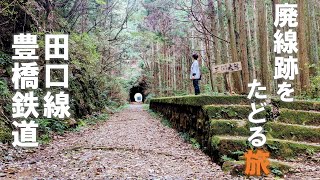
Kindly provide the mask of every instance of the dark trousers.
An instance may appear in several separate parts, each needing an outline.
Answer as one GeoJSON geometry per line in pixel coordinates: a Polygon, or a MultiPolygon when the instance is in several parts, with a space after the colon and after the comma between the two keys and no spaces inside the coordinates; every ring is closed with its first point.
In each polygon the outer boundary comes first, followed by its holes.
{"type": "Polygon", "coordinates": [[[200,93],[199,80],[198,79],[194,79],[193,81],[193,85],[195,90],[195,95],[201,94],[200,93]]]}

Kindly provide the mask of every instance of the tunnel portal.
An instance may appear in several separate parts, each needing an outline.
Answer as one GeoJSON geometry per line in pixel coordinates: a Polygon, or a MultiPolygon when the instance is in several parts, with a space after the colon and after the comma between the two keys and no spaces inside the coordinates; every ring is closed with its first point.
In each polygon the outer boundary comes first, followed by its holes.
{"type": "Polygon", "coordinates": [[[142,95],[142,102],[145,102],[146,98],[150,92],[149,90],[150,88],[149,80],[148,80],[147,76],[143,75],[136,81],[135,85],[133,85],[129,91],[129,101],[131,102],[135,102],[135,96],[138,92],[139,93],[142,95]]]}
{"type": "Polygon", "coordinates": [[[135,86],[131,88],[130,91],[130,102],[135,102],[135,95],[138,93],[142,94],[142,102],[146,101],[145,100],[145,96],[146,97],[144,90],[145,91],[143,87],[139,86],[135,86]]]}

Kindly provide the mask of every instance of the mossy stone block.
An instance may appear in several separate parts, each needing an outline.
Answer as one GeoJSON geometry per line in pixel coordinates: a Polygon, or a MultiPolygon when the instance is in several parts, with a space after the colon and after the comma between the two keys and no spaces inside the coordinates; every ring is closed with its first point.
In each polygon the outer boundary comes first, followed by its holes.
{"type": "Polygon", "coordinates": [[[168,97],[151,99],[150,104],[155,103],[177,104],[180,105],[200,106],[208,105],[213,104],[224,104],[229,105],[233,104],[240,105],[245,105],[250,104],[249,99],[248,100],[246,96],[213,96],[202,95],[198,96],[186,96],[168,97]]]}
{"type": "MultiPolygon", "coordinates": [[[[282,140],[278,139],[268,139],[264,147],[270,154],[271,158],[279,159],[283,159],[296,157],[300,154],[306,154],[312,152],[320,152],[320,145],[316,144],[300,142],[282,140]]],[[[241,151],[245,152],[249,149],[254,149],[248,142],[247,137],[231,136],[213,136],[211,143],[213,149],[218,151],[221,156],[226,155],[230,157],[234,156],[233,152],[237,151],[241,151]]]]}
{"type": "Polygon", "coordinates": [[[305,125],[309,125],[320,126],[320,112],[310,111],[294,110],[284,109],[280,109],[280,115],[278,119],[278,121],[291,124],[305,125]]]}
{"type": "Polygon", "coordinates": [[[316,101],[305,101],[297,100],[293,102],[284,102],[278,99],[273,99],[272,101],[277,107],[282,108],[296,110],[304,110],[308,111],[311,110],[316,111],[320,111],[320,102],[316,101]]]}

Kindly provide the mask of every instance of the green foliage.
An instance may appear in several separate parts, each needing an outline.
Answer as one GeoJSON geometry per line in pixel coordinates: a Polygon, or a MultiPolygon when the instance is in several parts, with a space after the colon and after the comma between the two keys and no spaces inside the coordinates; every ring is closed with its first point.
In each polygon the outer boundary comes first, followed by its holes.
{"type": "Polygon", "coordinates": [[[200,149],[201,147],[200,143],[194,138],[193,138],[188,134],[190,133],[184,132],[180,132],[179,135],[184,141],[189,143],[195,148],[200,149]]]}
{"type": "Polygon", "coordinates": [[[5,68],[9,66],[12,66],[12,62],[13,62],[11,57],[7,54],[4,53],[0,51],[0,67],[5,68]]]}
{"type": "Polygon", "coordinates": [[[149,93],[145,99],[145,103],[149,104],[151,100],[152,99],[156,96],[152,93],[150,93],[150,95],[149,93]]]}
{"type": "Polygon", "coordinates": [[[145,67],[145,63],[141,60],[142,61],[139,61],[138,67],[140,67],[142,69],[146,68],[145,67]]]}
{"type": "Polygon", "coordinates": [[[179,91],[175,91],[173,92],[175,96],[184,96],[188,95],[188,92],[185,90],[177,90],[179,91]]]}
{"type": "Polygon", "coordinates": [[[100,5],[106,5],[107,4],[105,0],[96,0],[96,3],[100,5]]]}
{"type": "Polygon", "coordinates": [[[44,134],[40,136],[39,141],[41,144],[49,144],[52,138],[51,139],[50,134],[46,133],[48,134],[44,134]]]}
{"type": "Polygon", "coordinates": [[[76,65],[77,70],[78,69],[82,69],[82,68],[89,72],[87,73],[98,73],[97,70],[99,70],[99,66],[97,66],[101,57],[100,53],[97,50],[97,45],[95,37],[90,35],[86,33],[80,34],[72,33],[70,36],[69,45],[70,43],[69,53],[72,64],[76,65]],[[81,49],[81,51],[78,50],[81,49]]]}
{"type": "Polygon", "coordinates": [[[279,177],[283,176],[283,175],[282,171],[277,168],[271,168],[271,173],[277,176],[281,176],[279,177]]]}
{"type": "Polygon", "coordinates": [[[12,95],[9,89],[8,85],[6,81],[2,79],[0,79],[0,122],[0,142],[7,142],[11,140],[12,140],[11,129],[11,123],[9,120],[10,115],[12,110],[11,105],[11,97],[12,95]]]}
{"type": "Polygon", "coordinates": [[[144,110],[149,110],[149,104],[143,104],[142,106],[144,110]]]}
{"type": "Polygon", "coordinates": [[[130,104],[126,103],[125,104],[120,106],[115,109],[115,112],[119,112],[129,107],[129,105],[130,104]]]}
{"type": "Polygon", "coordinates": [[[199,149],[200,149],[201,146],[200,145],[198,141],[194,138],[190,138],[190,141],[193,147],[199,149]]]}
{"type": "Polygon", "coordinates": [[[70,78],[70,86],[69,90],[72,97],[70,108],[75,110],[75,116],[80,118],[94,112],[99,112],[105,109],[106,106],[111,106],[118,107],[126,103],[126,93],[123,86],[122,80],[119,78],[109,76],[105,74],[102,68],[100,58],[101,60],[101,55],[98,51],[96,37],[85,33],[81,34],[72,33],[70,37],[70,54],[72,74],[70,78]]]}
{"type": "Polygon", "coordinates": [[[15,4],[10,1],[0,1],[1,13],[2,16],[10,16],[14,15],[18,13],[19,12],[15,11],[15,4]]]}
{"type": "Polygon", "coordinates": [[[313,99],[320,101],[320,97],[319,99],[320,95],[320,75],[316,76],[311,78],[311,85],[309,98],[310,97],[313,99]]]}
{"type": "Polygon", "coordinates": [[[210,84],[206,84],[202,87],[204,87],[203,90],[205,94],[209,94],[212,93],[212,88],[210,84]]]}
{"type": "Polygon", "coordinates": [[[180,132],[179,135],[183,140],[187,142],[190,141],[190,137],[188,133],[184,132],[180,132]]]}
{"type": "Polygon", "coordinates": [[[315,149],[311,148],[307,148],[306,151],[307,156],[308,155],[312,155],[315,154],[315,149]]]}
{"type": "Polygon", "coordinates": [[[230,154],[240,156],[244,155],[244,152],[239,150],[233,152],[230,154]]]}
{"type": "Polygon", "coordinates": [[[161,123],[165,126],[171,128],[172,128],[172,124],[171,123],[168,119],[162,118],[161,123]]]}
{"type": "Polygon", "coordinates": [[[67,129],[67,125],[64,121],[57,119],[37,119],[37,123],[39,124],[39,133],[42,134],[46,134],[54,132],[58,132],[59,134],[63,134],[67,129]]]}
{"type": "Polygon", "coordinates": [[[218,137],[214,136],[211,138],[211,146],[215,149],[217,149],[219,144],[220,144],[220,139],[218,137]]]}
{"type": "Polygon", "coordinates": [[[235,160],[231,158],[226,155],[223,155],[221,158],[222,163],[223,162],[228,161],[233,161],[235,160]]]}
{"type": "Polygon", "coordinates": [[[11,94],[8,88],[8,86],[7,82],[1,79],[0,80],[0,96],[1,100],[5,100],[10,98],[11,94]]]}
{"type": "Polygon", "coordinates": [[[0,118],[0,142],[6,143],[7,142],[11,142],[9,141],[13,140],[11,133],[12,131],[6,124],[5,125],[3,121],[2,123],[2,118],[0,118]]]}
{"type": "Polygon", "coordinates": [[[79,120],[77,128],[78,127],[83,127],[87,126],[87,122],[83,120],[79,120]]]}

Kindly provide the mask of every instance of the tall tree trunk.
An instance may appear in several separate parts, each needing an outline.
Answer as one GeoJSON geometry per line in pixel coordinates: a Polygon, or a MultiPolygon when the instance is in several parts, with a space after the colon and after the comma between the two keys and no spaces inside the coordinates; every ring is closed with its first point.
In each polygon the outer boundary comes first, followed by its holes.
{"type": "MultiPolygon", "coordinates": [[[[317,23],[315,13],[315,5],[314,1],[308,1],[307,3],[309,11],[308,21],[309,23],[309,38],[310,46],[309,44],[310,50],[310,58],[312,65],[313,63],[315,67],[318,67],[319,58],[317,37],[317,33],[315,33],[317,30],[317,23]]],[[[311,70],[310,74],[311,74],[314,76],[318,75],[317,74],[316,68],[313,67],[311,70]]]]}
{"type": "MultiPolygon", "coordinates": [[[[214,4],[213,0],[209,0],[208,3],[208,8],[210,20],[211,33],[218,35],[216,19],[215,12],[214,4]]],[[[219,40],[214,37],[209,38],[212,39],[213,48],[212,53],[213,51],[215,61],[213,65],[216,65],[221,64],[221,58],[219,48],[219,40]]],[[[216,79],[217,84],[216,82],[218,92],[222,92],[223,90],[222,85],[222,81],[221,83],[222,78],[220,74],[217,74],[215,79],[216,79]]]]}
{"type": "MultiPolygon", "coordinates": [[[[220,34],[222,38],[225,38],[226,35],[224,25],[225,27],[224,18],[224,13],[222,4],[222,0],[218,0],[218,6],[219,26],[220,34]]],[[[223,64],[228,63],[227,50],[227,45],[225,41],[220,41],[221,43],[221,63],[223,64]]],[[[230,88],[232,88],[228,86],[228,82],[227,75],[225,74],[223,74],[225,86],[224,84],[224,88],[225,87],[227,91],[231,91],[230,88]]]]}
{"type": "Polygon", "coordinates": [[[152,52],[153,59],[152,57],[154,64],[154,74],[153,72],[154,86],[153,91],[157,96],[158,94],[158,93],[155,87],[157,87],[159,82],[157,81],[159,81],[158,78],[159,69],[158,68],[158,62],[156,56],[156,46],[154,42],[152,42],[152,48],[153,54],[152,52]]]}
{"type": "MultiPolygon", "coordinates": [[[[159,56],[157,54],[158,64],[158,78],[159,86],[158,84],[159,90],[159,94],[161,97],[162,93],[162,83],[161,79],[162,80],[161,78],[162,74],[161,61],[159,56]]],[[[161,51],[159,47],[159,43],[158,42],[156,43],[157,47],[156,45],[157,52],[160,50],[161,51]]]]}
{"type": "MultiPolygon", "coordinates": [[[[231,5],[229,0],[226,0],[226,6],[228,17],[228,23],[230,38],[231,53],[233,62],[237,62],[238,60],[237,50],[235,33],[234,28],[234,22],[232,13],[231,9],[231,5]]],[[[234,86],[234,91],[237,93],[241,93],[242,91],[242,86],[241,82],[240,72],[233,72],[232,74],[234,86]]]]}
{"type": "Polygon", "coordinates": [[[256,73],[257,71],[256,77],[261,77],[260,64],[261,64],[259,54],[258,33],[257,35],[258,27],[258,20],[257,15],[258,11],[257,8],[257,4],[256,0],[253,0],[253,34],[254,46],[254,50],[255,64],[257,65],[256,69],[256,73]]]}
{"type": "Polygon", "coordinates": [[[246,15],[245,17],[246,11],[245,2],[243,1],[239,1],[239,5],[240,7],[239,11],[240,15],[240,20],[239,24],[240,32],[240,54],[240,58],[242,65],[242,70],[243,88],[243,93],[247,93],[249,92],[248,88],[249,80],[248,58],[247,53],[247,31],[246,27],[247,29],[245,18],[246,20],[246,15]]]}
{"type": "Polygon", "coordinates": [[[268,88],[270,84],[269,72],[268,50],[268,44],[266,43],[267,41],[268,36],[266,24],[266,10],[264,1],[258,1],[258,22],[259,42],[259,52],[261,64],[260,68],[261,70],[261,84],[267,87],[267,92],[270,92],[270,89],[268,88]]]}
{"type": "MultiPolygon", "coordinates": [[[[276,14],[275,15],[276,11],[276,4],[279,4],[279,0],[272,0],[272,12],[273,22],[275,22],[276,14]]],[[[271,67],[275,67],[275,58],[274,47],[274,43],[273,43],[270,44],[271,48],[271,67]]],[[[281,84],[283,80],[282,79],[279,79],[271,81],[273,82],[274,86],[272,93],[276,94],[278,87],[277,89],[278,84],[281,84]]],[[[277,30],[277,26],[276,28],[273,24],[273,35],[275,34],[277,30]]],[[[274,40],[274,35],[273,37],[272,35],[271,42],[275,41],[274,40]]]]}
{"type": "Polygon", "coordinates": [[[298,21],[299,25],[298,26],[298,43],[299,49],[298,54],[300,69],[300,76],[301,90],[304,92],[308,91],[309,87],[310,87],[309,70],[309,64],[307,52],[307,45],[305,33],[305,26],[304,13],[305,15],[304,6],[304,0],[297,0],[298,4],[298,21]]]}
{"type": "Polygon", "coordinates": [[[246,14],[247,23],[247,27],[248,41],[247,40],[249,53],[250,58],[250,62],[251,66],[250,69],[251,80],[248,81],[252,82],[254,78],[255,79],[257,78],[256,73],[255,60],[253,48],[254,47],[252,41],[251,29],[250,24],[250,20],[248,16],[248,14],[246,14]]]}
{"type": "Polygon", "coordinates": [[[210,74],[210,82],[212,90],[213,91],[215,91],[215,84],[214,75],[212,69],[213,65],[212,64],[212,60],[209,43],[209,39],[208,41],[209,36],[205,35],[205,47],[206,53],[208,64],[209,74],[210,72],[209,76],[210,74]]]}

